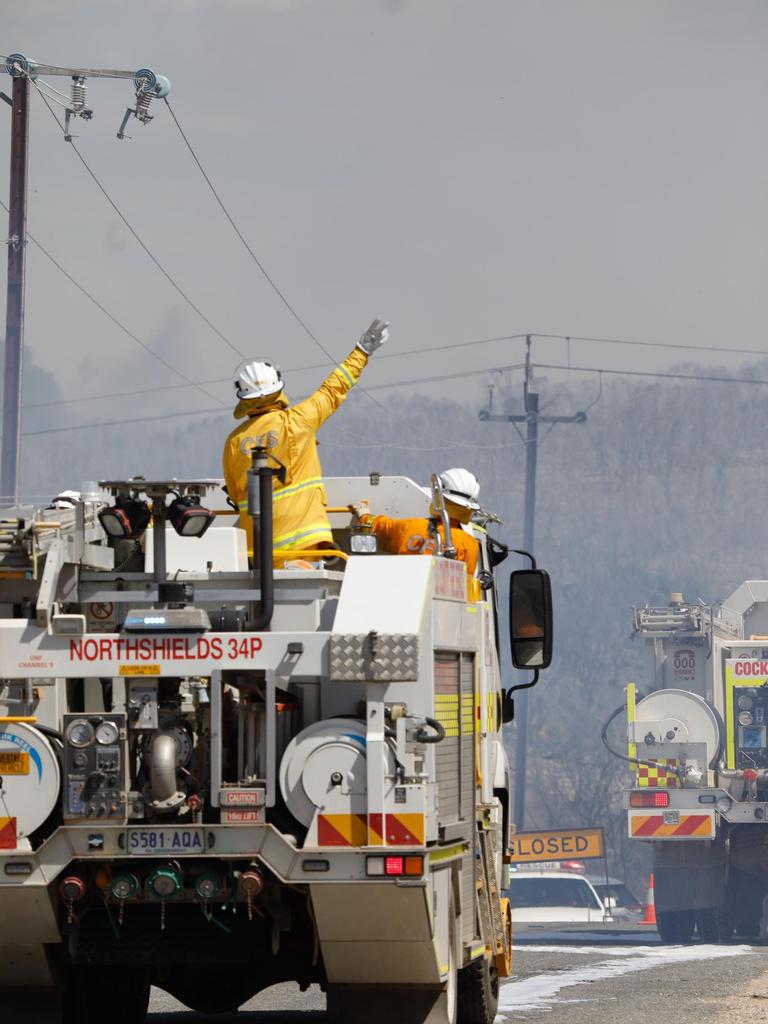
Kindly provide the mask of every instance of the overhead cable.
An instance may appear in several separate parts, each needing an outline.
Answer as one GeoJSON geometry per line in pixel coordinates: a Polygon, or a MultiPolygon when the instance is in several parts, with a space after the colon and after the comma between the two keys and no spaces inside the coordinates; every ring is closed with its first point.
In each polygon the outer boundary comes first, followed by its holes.
{"type": "Polygon", "coordinates": [[[285,307],[307,335],[318,345],[331,361],[334,361],[333,357],[314,334],[277,284],[244,236],[227,208],[200,160],[166,96],[164,100],[173,121],[194,161],[220,208],[245,249],[268,283],[285,307]]]}
{"type": "Polygon", "coordinates": [[[759,378],[742,378],[722,376],[687,374],[657,371],[624,370],[595,367],[589,367],[536,362],[535,368],[545,369],[568,370],[576,372],[606,374],[621,376],[641,377],[688,381],[746,385],[768,385],[768,380],[759,378]]]}
{"type": "Polygon", "coordinates": [[[722,346],[647,341],[616,338],[552,334],[536,332],[528,332],[532,338],[555,340],[562,340],[567,342],[576,341],[624,346],[697,351],[745,355],[768,356],[768,349],[755,349],[733,348],[722,346]]]}
{"type": "MultiPolygon", "coordinates": [[[[187,148],[220,208],[250,256],[264,277],[291,315],[310,339],[331,361],[336,362],[332,354],[309,327],[266,269],[263,263],[257,256],[236,224],[203,166],[166,97],[165,102],[173,120],[187,148]]],[[[370,388],[358,385],[359,392],[363,394],[373,403],[391,416],[395,414],[385,405],[369,393],[370,388]]],[[[433,435],[419,431],[425,436],[431,437],[435,440],[441,440],[433,435]]],[[[460,442],[455,443],[460,446],[460,442]]]]}
{"type": "MultiPolygon", "coordinates": [[[[164,393],[171,390],[181,390],[191,387],[203,388],[215,385],[231,384],[232,378],[229,376],[198,381],[189,381],[185,384],[143,388],[62,399],[41,403],[26,403],[23,408],[31,408],[75,404],[124,397],[134,397],[156,393],[164,393]]],[[[402,350],[396,353],[376,352],[376,363],[385,359],[400,358],[407,356],[429,355],[431,353],[488,344],[499,341],[514,340],[524,336],[517,334],[458,342],[418,349],[402,350]]],[[[328,364],[324,362],[282,369],[283,374],[291,374],[326,369],[328,364]]],[[[77,282],[73,277],[44,250],[39,242],[35,242],[61,272],[87,296],[96,302],[77,282]]],[[[132,337],[134,337],[106,310],[100,304],[96,303],[101,310],[132,337]]],[[[493,366],[487,372],[498,369],[493,366]]],[[[157,355],[150,350],[150,354],[157,355]]],[[[205,392],[210,397],[215,397],[205,392]]]]}
{"type": "MultiPolygon", "coordinates": [[[[143,422],[154,422],[194,415],[223,414],[222,408],[198,409],[126,419],[92,422],[32,430],[22,432],[23,436],[35,436],[76,431],[82,429],[101,428],[130,425],[143,422]]],[[[333,442],[320,442],[341,447],[383,447],[407,451],[446,451],[458,448],[478,449],[479,445],[477,441],[465,441],[457,442],[445,438],[437,437],[443,443],[439,446],[420,448],[413,444],[401,445],[373,442],[362,445],[343,445],[333,442]]],[[[408,386],[415,384],[433,382],[479,376],[490,371],[484,370],[475,370],[424,378],[410,378],[406,381],[375,385],[380,389],[408,386]]],[[[482,444],[483,450],[496,449],[513,449],[520,446],[520,442],[494,445],[482,444]]],[[[515,364],[508,367],[500,367],[494,369],[522,369],[524,364],[515,364]]],[[[528,442],[522,441],[523,446],[528,442]]]]}
{"type": "MultiPolygon", "coordinates": [[[[194,387],[207,397],[217,401],[217,397],[211,394],[199,383],[194,381],[156,352],[132,332],[116,317],[100,303],[98,299],[76,280],[57,260],[31,233],[27,232],[27,237],[60,272],[97,308],[127,336],[157,361],[187,382],[176,387],[194,387]]],[[[24,408],[65,404],[75,401],[94,400],[93,397],[87,399],[65,400],[24,405],[24,408]]],[[[8,213],[8,208],[0,199],[0,207],[8,213]]],[[[166,388],[152,390],[167,390],[166,388]]]]}
{"type": "MultiPolygon", "coordinates": [[[[141,248],[174,289],[198,316],[220,339],[241,358],[245,358],[245,354],[213,323],[182,288],[150,249],[120,209],[70,137],[67,141],[85,169],[113,210],[141,248]]],[[[66,138],[66,132],[47,99],[41,91],[34,80],[30,79],[54,120],[66,138]]]]}

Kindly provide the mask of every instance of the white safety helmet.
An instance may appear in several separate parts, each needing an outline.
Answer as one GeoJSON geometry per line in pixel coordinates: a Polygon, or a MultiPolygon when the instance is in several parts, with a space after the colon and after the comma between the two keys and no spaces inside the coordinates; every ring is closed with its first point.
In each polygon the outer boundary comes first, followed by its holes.
{"type": "Polygon", "coordinates": [[[441,473],[439,477],[445,499],[456,505],[476,511],[480,508],[478,501],[480,486],[478,481],[474,474],[463,468],[454,468],[441,473]]]}
{"type": "Polygon", "coordinates": [[[278,367],[268,362],[260,361],[246,361],[239,366],[235,373],[234,389],[239,400],[266,397],[281,392],[284,386],[281,371],[278,367]]]}
{"type": "Polygon", "coordinates": [[[53,498],[51,503],[50,508],[61,509],[74,508],[75,504],[81,500],[81,492],[72,490],[62,490],[57,496],[53,498]]]}

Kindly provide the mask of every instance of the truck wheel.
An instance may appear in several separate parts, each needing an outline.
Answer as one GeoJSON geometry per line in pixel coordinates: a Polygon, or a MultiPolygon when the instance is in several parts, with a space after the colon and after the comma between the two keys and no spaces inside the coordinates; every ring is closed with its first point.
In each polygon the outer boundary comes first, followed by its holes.
{"type": "Polygon", "coordinates": [[[687,910],[677,911],[656,911],[657,927],[662,943],[676,945],[689,943],[692,938],[696,921],[694,913],[687,910]]]}
{"type": "Polygon", "coordinates": [[[102,1024],[106,1019],[112,1024],[144,1024],[147,1015],[150,995],[150,980],[146,975],[124,974],[117,969],[105,967],[72,970],[70,985],[65,1001],[64,1024],[102,1024]]]}
{"type": "Polygon", "coordinates": [[[718,908],[707,908],[696,911],[696,926],[699,937],[703,943],[712,944],[718,944],[721,940],[721,935],[718,908]]]}
{"type": "Polygon", "coordinates": [[[458,978],[458,1017],[460,1024],[493,1024],[497,1012],[499,993],[499,980],[496,968],[492,961],[483,957],[475,961],[460,971],[458,978]]]}

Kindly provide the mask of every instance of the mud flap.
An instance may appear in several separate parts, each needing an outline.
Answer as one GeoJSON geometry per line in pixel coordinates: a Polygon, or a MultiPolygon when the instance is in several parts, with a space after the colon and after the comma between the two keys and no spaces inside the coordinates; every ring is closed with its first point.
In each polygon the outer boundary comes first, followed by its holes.
{"type": "Polygon", "coordinates": [[[336,984],[328,986],[327,999],[327,1014],[328,1024],[377,1024],[452,1024],[448,1017],[447,998],[444,987],[422,986],[377,986],[336,984]]]}
{"type": "Polygon", "coordinates": [[[726,853],[723,839],[718,839],[711,842],[658,842],[654,844],[654,857],[655,905],[657,911],[700,910],[721,906],[725,897],[725,879],[726,853]]]}

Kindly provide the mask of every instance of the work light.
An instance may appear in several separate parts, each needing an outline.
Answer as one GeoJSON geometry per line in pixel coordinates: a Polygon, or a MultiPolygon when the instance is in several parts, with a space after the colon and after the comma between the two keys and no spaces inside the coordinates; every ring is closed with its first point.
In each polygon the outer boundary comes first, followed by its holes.
{"type": "Polygon", "coordinates": [[[121,538],[136,539],[144,533],[151,519],[151,512],[149,507],[144,501],[118,496],[115,505],[99,512],[98,516],[102,526],[107,535],[114,538],[121,538]]]}
{"type": "Polygon", "coordinates": [[[208,528],[215,521],[215,514],[209,510],[201,506],[197,497],[191,495],[175,498],[168,510],[168,517],[177,533],[183,537],[202,537],[208,528]]]}

